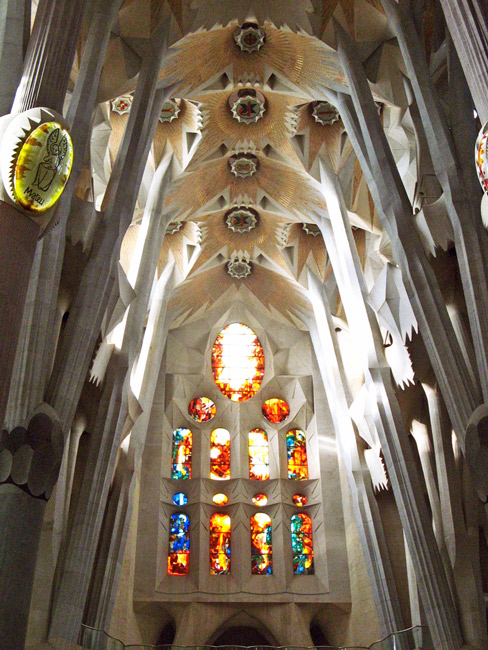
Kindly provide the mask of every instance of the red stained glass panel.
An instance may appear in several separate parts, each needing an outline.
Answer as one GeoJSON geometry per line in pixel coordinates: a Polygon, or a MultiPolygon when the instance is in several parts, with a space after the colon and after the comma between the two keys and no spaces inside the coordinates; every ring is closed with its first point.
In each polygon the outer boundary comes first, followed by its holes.
{"type": "Polygon", "coordinates": [[[251,535],[251,571],[253,575],[272,575],[272,529],[270,517],[264,513],[257,513],[250,519],[251,535]]]}
{"type": "Polygon", "coordinates": [[[228,515],[216,513],[210,518],[210,575],[224,575],[230,573],[231,547],[231,520],[228,515]]]}
{"type": "Polygon", "coordinates": [[[206,422],[212,419],[216,413],[216,405],[210,398],[204,397],[198,397],[191,401],[188,407],[188,412],[191,418],[198,422],[206,422]]]}
{"type": "Polygon", "coordinates": [[[212,430],[210,441],[210,478],[216,480],[225,480],[230,479],[230,434],[226,429],[220,428],[212,430]]]}
{"type": "Polygon", "coordinates": [[[286,420],[290,413],[290,408],[288,404],[285,400],[278,398],[272,398],[267,400],[266,400],[262,406],[262,411],[265,418],[272,423],[280,423],[286,420]]]}

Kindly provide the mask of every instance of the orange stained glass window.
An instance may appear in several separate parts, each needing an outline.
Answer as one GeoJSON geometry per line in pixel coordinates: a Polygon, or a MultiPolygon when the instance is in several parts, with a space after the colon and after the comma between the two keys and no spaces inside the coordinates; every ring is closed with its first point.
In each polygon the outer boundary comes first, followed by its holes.
{"type": "Polygon", "coordinates": [[[288,479],[304,480],[308,479],[308,468],[307,457],[306,440],[304,432],[299,429],[292,429],[287,432],[286,438],[288,469],[288,479]]]}
{"type": "Polygon", "coordinates": [[[268,575],[272,574],[272,529],[270,517],[264,513],[257,513],[250,519],[251,537],[251,572],[255,575],[268,575]]]}
{"type": "Polygon", "coordinates": [[[225,494],[221,493],[214,495],[212,499],[213,502],[218,505],[223,505],[227,504],[228,500],[228,498],[225,494]]]}
{"type": "Polygon", "coordinates": [[[210,441],[210,478],[217,480],[225,480],[230,479],[230,434],[226,429],[220,428],[212,430],[210,441]]]}
{"type": "Polygon", "coordinates": [[[170,519],[170,526],[168,556],[167,571],[169,575],[188,575],[189,571],[190,544],[189,531],[190,521],[188,515],[181,513],[174,513],[170,519]]]}
{"type": "Polygon", "coordinates": [[[224,575],[230,573],[231,547],[231,520],[229,516],[224,514],[216,513],[210,518],[210,575],[224,575]]]}
{"type": "Polygon", "coordinates": [[[240,323],[231,323],[220,332],[215,341],[212,350],[212,369],[215,382],[223,395],[233,401],[242,402],[254,396],[261,386],[264,374],[264,352],[257,336],[249,327],[240,323]]]}
{"type": "Polygon", "coordinates": [[[263,480],[269,480],[269,450],[267,433],[262,429],[257,428],[251,431],[248,435],[249,463],[249,475],[250,479],[263,480]]]}
{"type": "Polygon", "coordinates": [[[252,503],[256,506],[258,507],[262,507],[266,505],[268,500],[266,495],[261,493],[255,495],[252,499],[252,503]]]}
{"type": "Polygon", "coordinates": [[[212,419],[216,413],[216,405],[209,397],[199,397],[194,399],[189,403],[188,412],[191,418],[198,422],[206,422],[212,419]]]}
{"type": "Polygon", "coordinates": [[[306,505],[308,501],[307,497],[304,495],[296,494],[292,496],[292,500],[295,506],[300,507],[302,507],[306,505]]]}
{"type": "Polygon", "coordinates": [[[313,550],[312,527],[312,520],[307,514],[302,513],[291,516],[291,533],[293,561],[293,568],[294,574],[309,575],[314,573],[313,550]]]}
{"type": "Polygon", "coordinates": [[[285,400],[278,398],[272,398],[267,400],[266,400],[262,406],[262,411],[265,418],[272,423],[280,423],[286,420],[290,413],[290,408],[288,404],[285,400]]]}
{"type": "Polygon", "coordinates": [[[190,479],[191,477],[192,434],[191,430],[184,428],[178,428],[173,433],[172,458],[172,479],[190,479]]]}

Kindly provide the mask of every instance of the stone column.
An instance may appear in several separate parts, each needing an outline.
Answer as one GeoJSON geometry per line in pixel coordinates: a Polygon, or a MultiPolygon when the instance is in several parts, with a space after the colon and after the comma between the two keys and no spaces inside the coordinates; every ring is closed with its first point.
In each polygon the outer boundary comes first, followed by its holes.
{"type": "Polygon", "coordinates": [[[29,280],[29,276],[34,257],[39,234],[39,227],[31,220],[14,207],[0,200],[0,303],[2,307],[0,314],[0,357],[2,365],[2,371],[0,375],[0,425],[3,425],[15,355],[26,294],[29,280]]]}
{"type": "Polygon", "coordinates": [[[339,94],[333,100],[338,107],[369,187],[382,224],[391,241],[395,259],[401,270],[403,281],[418,323],[433,368],[462,448],[464,448],[464,433],[467,422],[477,403],[481,402],[481,392],[478,383],[474,384],[455,334],[436,278],[414,225],[412,208],[388,145],[366,77],[353,42],[347,34],[338,27],[339,55],[351,90],[352,98],[339,94]]]}
{"type": "Polygon", "coordinates": [[[449,556],[458,597],[460,613],[465,638],[475,647],[485,647],[487,643],[487,636],[484,595],[481,583],[481,572],[478,555],[474,552],[467,533],[467,526],[463,514],[465,507],[463,503],[461,483],[454,456],[452,441],[452,429],[439,391],[436,386],[424,383],[423,387],[428,401],[430,421],[434,448],[440,499],[440,510],[443,523],[444,542],[449,556]]]}
{"type": "Polygon", "coordinates": [[[22,0],[1,0],[0,5],[0,116],[9,114],[17,87],[21,77],[24,54],[30,33],[30,1],[22,0]]]}
{"type": "Polygon", "coordinates": [[[408,435],[398,401],[392,384],[391,371],[386,361],[378,324],[367,301],[368,294],[347,213],[338,180],[321,160],[320,166],[322,189],[330,218],[317,220],[322,233],[338,285],[349,326],[358,345],[357,353],[363,366],[365,381],[370,397],[376,427],[400,517],[415,569],[419,587],[436,650],[459,650],[462,640],[455,607],[434,535],[419,475],[413,457],[408,435]]]}
{"type": "Polygon", "coordinates": [[[488,121],[488,7],[485,0],[440,0],[447,24],[459,57],[479,116],[482,124],[488,121]]]}
{"type": "Polygon", "coordinates": [[[9,433],[3,432],[0,441],[0,570],[2,577],[0,584],[0,647],[4,650],[18,650],[24,647],[37,553],[46,502],[56,481],[63,449],[61,430],[52,410],[45,404],[32,418],[26,428],[17,427],[9,433]]]}
{"type": "Polygon", "coordinates": [[[347,476],[354,515],[370,581],[381,630],[384,636],[404,627],[404,623],[390,559],[378,506],[372,490],[371,480],[360,459],[356,437],[349,411],[352,399],[343,366],[339,347],[325,289],[319,280],[310,271],[308,277],[309,293],[314,312],[315,321],[310,324],[310,332],[320,372],[329,403],[338,445],[347,476]]]}
{"type": "MultiPolygon", "coordinates": [[[[480,221],[479,204],[481,193],[476,177],[474,163],[469,167],[470,174],[464,173],[439,98],[434,86],[420,40],[411,15],[409,1],[382,0],[389,23],[396,34],[421,118],[421,123],[429,145],[433,166],[442,189],[448,215],[452,228],[457,257],[474,347],[479,379],[484,400],[488,402],[488,349],[486,345],[488,338],[488,289],[482,247],[486,244],[476,231],[475,220],[480,221]]],[[[464,128],[465,139],[470,140],[469,128],[464,128]]],[[[475,136],[472,132],[473,144],[475,136]]]]}
{"type": "Polygon", "coordinates": [[[78,41],[84,13],[86,8],[92,0],[40,0],[33,29],[25,57],[23,73],[12,108],[13,114],[38,106],[46,106],[62,113],[64,101],[78,41]]]}

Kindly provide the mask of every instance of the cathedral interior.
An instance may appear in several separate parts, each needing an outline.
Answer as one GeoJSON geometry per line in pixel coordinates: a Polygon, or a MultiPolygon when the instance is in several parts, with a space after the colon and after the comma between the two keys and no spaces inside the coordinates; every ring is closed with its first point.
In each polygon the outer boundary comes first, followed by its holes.
{"type": "Polygon", "coordinates": [[[479,0],[0,0],[0,352],[3,372],[0,381],[0,650],[114,650],[188,646],[269,646],[396,650],[485,650],[488,646],[488,51],[488,4],[479,0]]]}

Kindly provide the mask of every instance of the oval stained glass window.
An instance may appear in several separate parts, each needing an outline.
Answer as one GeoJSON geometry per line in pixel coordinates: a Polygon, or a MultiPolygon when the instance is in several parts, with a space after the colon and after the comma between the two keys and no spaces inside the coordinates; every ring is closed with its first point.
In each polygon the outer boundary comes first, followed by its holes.
{"type": "Polygon", "coordinates": [[[182,492],[177,492],[173,497],[173,504],[177,506],[182,506],[187,504],[188,502],[188,498],[186,494],[182,492]]]}
{"type": "Polygon", "coordinates": [[[214,379],[219,389],[225,397],[236,402],[246,401],[255,395],[261,386],[264,374],[264,352],[257,336],[249,327],[240,323],[231,323],[222,330],[217,337],[212,348],[212,368],[214,379]]]}
{"type": "Polygon", "coordinates": [[[290,413],[290,408],[288,404],[285,400],[278,398],[270,398],[264,402],[262,409],[262,413],[267,420],[272,423],[280,423],[285,421],[288,417],[290,413]]]}
{"type": "Polygon", "coordinates": [[[264,494],[260,493],[255,495],[252,499],[252,503],[256,506],[261,507],[266,505],[267,503],[267,496],[264,494]]]}
{"type": "Polygon", "coordinates": [[[225,494],[221,493],[219,493],[213,496],[212,500],[213,502],[218,505],[224,505],[228,503],[228,498],[225,494]]]}
{"type": "Polygon", "coordinates": [[[212,419],[216,414],[216,405],[209,397],[198,397],[190,401],[188,408],[188,413],[192,419],[198,422],[206,422],[212,419]]]}
{"type": "Polygon", "coordinates": [[[292,496],[292,500],[295,506],[300,507],[307,505],[308,500],[306,496],[304,495],[296,494],[292,496]]]}

